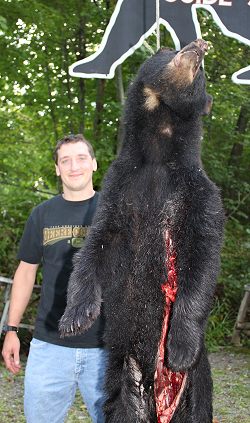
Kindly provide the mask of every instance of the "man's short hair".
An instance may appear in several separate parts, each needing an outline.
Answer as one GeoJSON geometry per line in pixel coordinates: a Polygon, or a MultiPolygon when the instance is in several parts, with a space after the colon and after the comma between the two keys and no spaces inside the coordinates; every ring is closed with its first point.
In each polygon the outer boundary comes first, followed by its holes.
{"type": "Polygon", "coordinates": [[[75,134],[77,135],[71,134],[69,135],[68,135],[59,140],[58,141],[56,145],[53,153],[53,157],[56,164],[58,163],[58,151],[61,147],[62,145],[67,144],[79,142],[83,142],[87,147],[90,155],[94,160],[95,156],[93,148],[89,141],[81,134],[75,134]]]}

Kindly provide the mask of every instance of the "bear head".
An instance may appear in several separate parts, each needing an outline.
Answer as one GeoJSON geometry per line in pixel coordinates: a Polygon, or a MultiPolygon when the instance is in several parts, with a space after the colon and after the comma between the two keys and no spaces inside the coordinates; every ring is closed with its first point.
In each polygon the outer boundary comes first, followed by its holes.
{"type": "Polygon", "coordinates": [[[138,93],[138,85],[140,85],[144,99],[144,108],[150,113],[155,111],[161,104],[177,115],[184,119],[199,115],[207,114],[210,110],[213,98],[206,93],[206,85],[204,71],[202,65],[203,58],[208,47],[205,41],[198,39],[188,45],[178,52],[171,49],[163,48],[141,66],[134,84],[138,93]]]}
{"type": "Polygon", "coordinates": [[[209,113],[213,98],[207,94],[205,74],[201,64],[208,46],[204,40],[199,39],[194,41],[178,52],[168,49],[162,49],[149,59],[141,66],[135,79],[129,88],[124,115],[124,128],[120,159],[125,160],[128,156],[130,161],[133,156],[133,162],[131,166],[138,162],[147,163],[172,163],[176,165],[201,167],[200,147],[202,138],[202,122],[201,115],[209,113]]]}

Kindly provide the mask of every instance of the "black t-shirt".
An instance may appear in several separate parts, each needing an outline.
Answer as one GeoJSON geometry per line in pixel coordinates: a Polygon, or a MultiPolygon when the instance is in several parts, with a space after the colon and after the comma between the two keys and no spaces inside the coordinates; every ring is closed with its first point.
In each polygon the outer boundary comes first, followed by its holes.
{"type": "Polygon", "coordinates": [[[88,331],[82,335],[60,338],[58,330],[58,323],[64,311],[66,304],[66,298],[68,281],[72,270],[72,258],[77,249],[82,246],[89,226],[91,225],[96,208],[98,197],[98,192],[93,197],[87,200],[81,201],[67,201],[60,194],[34,208],[27,221],[23,235],[20,244],[18,255],[18,259],[28,263],[35,264],[42,263],[43,279],[41,295],[35,327],[34,334],[35,338],[55,344],[71,347],[84,348],[102,347],[102,337],[104,322],[103,316],[99,317],[88,331]]]}

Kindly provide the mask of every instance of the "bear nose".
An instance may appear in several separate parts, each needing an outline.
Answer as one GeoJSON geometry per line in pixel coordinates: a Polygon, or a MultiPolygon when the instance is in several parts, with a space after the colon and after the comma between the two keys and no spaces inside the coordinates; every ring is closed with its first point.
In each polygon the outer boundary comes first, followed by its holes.
{"type": "Polygon", "coordinates": [[[206,51],[208,50],[208,43],[205,41],[201,39],[197,39],[195,42],[195,43],[201,50],[205,52],[206,51]]]}

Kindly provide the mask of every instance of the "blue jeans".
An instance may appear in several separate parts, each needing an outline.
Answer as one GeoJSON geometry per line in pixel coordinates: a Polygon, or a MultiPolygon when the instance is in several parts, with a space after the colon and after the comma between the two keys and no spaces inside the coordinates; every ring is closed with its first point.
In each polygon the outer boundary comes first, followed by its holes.
{"type": "Polygon", "coordinates": [[[96,423],[104,423],[104,418],[102,408],[104,400],[103,386],[107,357],[107,350],[100,348],[88,348],[84,349],[59,346],[32,338],[25,374],[25,382],[24,407],[27,423],[60,423],[64,422],[68,411],[74,400],[77,386],[78,387],[93,422],[96,423]]]}

